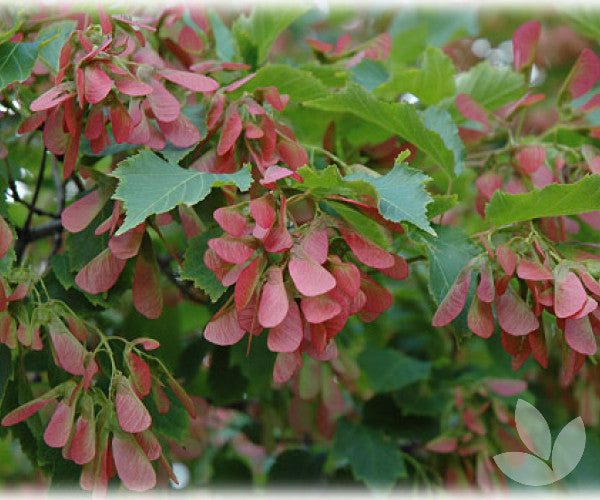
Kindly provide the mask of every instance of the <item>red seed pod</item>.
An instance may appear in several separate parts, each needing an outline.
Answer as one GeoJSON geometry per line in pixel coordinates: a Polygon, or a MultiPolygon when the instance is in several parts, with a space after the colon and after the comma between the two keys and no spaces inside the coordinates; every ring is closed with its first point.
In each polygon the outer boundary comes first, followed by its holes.
{"type": "Polygon", "coordinates": [[[133,383],[133,387],[139,397],[144,397],[149,394],[152,386],[152,379],[150,369],[147,363],[140,358],[137,354],[131,351],[127,351],[125,355],[125,362],[129,371],[133,383]]]}
{"type": "Polygon", "coordinates": [[[152,422],[151,416],[142,402],[135,393],[132,387],[130,380],[119,374],[114,381],[116,388],[115,404],[118,421],[120,426],[125,432],[134,433],[141,432],[148,428],[152,422]]]}

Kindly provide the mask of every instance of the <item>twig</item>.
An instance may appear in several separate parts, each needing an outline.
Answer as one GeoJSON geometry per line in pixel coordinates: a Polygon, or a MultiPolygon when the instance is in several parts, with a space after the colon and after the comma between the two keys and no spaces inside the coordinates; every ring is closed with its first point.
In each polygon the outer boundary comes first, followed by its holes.
{"type": "Polygon", "coordinates": [[[183,263],[181,259],[167,242],[159,228],[158,225],[152,222],[149,222],[149,226],[155,231],[173,258],[177,261],[181,268],[182,266],[183,268],[183,263]]]}
{"type": "Polygon", "coordinates": [[[224,119],[220,119],[218,123],[211,129],[207,135],[195,148],[191,155],[187,155],[191,158],[190,164],[197,160],[200,155],[200,153],[205,145],[213,136],[220,128],[223,123],[224,119]]]}
{"type": "MultiPolygon", "coordinates": [[[[57,202],[57,213],[61,214],[65,207],[65,191],[66,185],[61,177],[56,158],[52,155],[52,173],[55,187],[57,202]]],[[[50,258],[56,254],[59,250],[62,242],[62,224],[61,226],[61,230],[55,232],[53,238],[54,239],[53,246],[50,258]]]]}
{"type": "Polygon", "coordinates": [[[61,220],[57,219],[41,225],[36,227],[30,228],[26,236],[20,237],[18,241],[23,240],[25,245],[33,242],[42,238],[53,235],[57,232],[62,232],[63,227],[61,220]]]}
{"type": "Polygon", "coordinates": [[[31,241],[29,236],[31,223],[33,218],[35,206],[39,196],[44,175],[47,155],[47,150],[44,145],[41,162],[38,174],[35,188],[31,203],[31,207],[28,212],[27,218],[22,229],[18,230],[17,229],[18,239],[15,245],[16,260],[17,264],[21,263],[27,243],[31,241]]]}
{"type": "Polygon", "coordinates": [[[78,175],[74,172],[73,172],[69,179],[73,181],[76,185],[80,193],[84,192],[86,189],[82,181],[78,175]]]}
{"type": "MultiPolygon", "coordinates": [[[[320,153],[323,155],[327,156],[331,159],[336,162],[341,166],[346,169],[348,168],[348,164],[340,158],[334,154],[327,150],[323,148],[318,146],[306,145],[301,145],[306,149],[310,149],[314,152],[315,151],[320,153]]],[[[287,136],[280,134],[283,138],[284,136],[287,140],[287,136]]]]}
{"type": "MultiPolygon", "coordinates": [[[[35,207],[40,193],[46,166],[47,150],[44,146],[42,157],[35,188],[31,203],[31,207],[35,207]]],[[[31,224],[34,212],[30,210],[27,217],[24,227],[24,231],[27,232],[31,224]]]]}
{"type": "Polygon", "coordinates": [[[207,297],[204,293],[199,291],[193,286],[192,282],[186,281],[182,281],[170,268],[170,263],[172,260],[172,256],[157,256],[157,261],[162,272],[178,289],[185,298],[195,303],[202,304],[207,304],[209,301],[207,297]]]}
{"type": "Polygon", "coordinates": [[[15,202],[23,205],[33,212],[38,215],[54,218],[58,218],[61,216],[59,214],[55,214],[45,210],[35,207],[30,203],[20,197],[15,181],[12,176],[7,160],[5,159],[6,168],[9,187],[11,192],[11,196],[15,202]]]}

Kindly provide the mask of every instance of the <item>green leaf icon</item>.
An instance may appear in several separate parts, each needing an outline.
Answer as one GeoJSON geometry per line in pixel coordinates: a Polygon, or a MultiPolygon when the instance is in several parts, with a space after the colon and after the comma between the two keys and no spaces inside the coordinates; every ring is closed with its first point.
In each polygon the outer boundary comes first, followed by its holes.
{"type": "Polygon", "coordinates": [[[493,457],[494,461],[504,474],[519,483],[531,486],[541,486],[551,484],[565,477],[575,468],[581,459],[585,448],[585,429],[581,417],[575,418],[563,428],[557,438],[552,449],[551,436],[547,421],[535,407],[520,398],[516,406],[515,419],[518,433],[524,444],[536,455],[520,452],[510,452],[499,454],[493,457]],[[542,460],[547,460],[552,456],[552,469],[542,460]]]}

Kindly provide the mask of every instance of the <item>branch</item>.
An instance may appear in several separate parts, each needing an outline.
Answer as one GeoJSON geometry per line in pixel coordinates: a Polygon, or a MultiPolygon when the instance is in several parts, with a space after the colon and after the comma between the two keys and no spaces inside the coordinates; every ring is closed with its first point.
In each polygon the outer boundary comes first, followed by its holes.
{"type": "Polygon", "coordinates": [[[61,214],[56,214],[33,206],[28,202],[20,197],[15,181],[12,176],[7,160],[5,160],[8,182],[11,194],[10,195],[16,203],[20,203],[38,215],[54,218],[59,218],[61,214]]]}
{"type": "MultiPolygon", "coordinates": [[[[39,170],[35,188],[31,203],[31,207],[34,208],[37,202],[40,193],[44,175],[47,155],[47,150],[45,146],[42,154],[42,158],[39,170]]],[[[34,212],[30,210],[24,226],[24,231],[27,232],[31,224],[34,212]]]]}
{"type": "Polygon", "coordinates": [[[25,236],[19,238],[19,241],[23,240],[25,245],[40,239],[53,235],[57,233],[61,233],[63,229],[62,222],[60,219],[57,219],[33,228],[30,228],[25,236]]]}
{"type": "Polygon", "coordinates": [[[30,228],[34,213],[35,206],[39,196],[44,175],[47,155],[47,150],[44,145],[41,162],[38,174],[35,188],[31,203],[31,207],[28,212],[27,218],[23,227],[21,230],[16,230],[19,238],[15,244],[16,261],[17,265],[21,263],[27,244],[30,240],[29,238],[30,228]]]}
{"type": "Polygon", "coordinates": [[[215,125],[212,130],[209,131],[207,135],[195,148],[192,152],[190,156],[191,160],[190,159],[190,164],[197,160],[203,148],[206,144],[214,135],[220,128],[223,123],[224,119],[220,119],[215,125]]]}
{"type": "MultiPolygon", "coordinates": [[[[58,214],[61,214],[65,207],[65,190],[66,184],[63,180],[58,167],[57,161],[55,155],[52,158],[52,173],[55,186],[57,201],[57,210],[58,214]]],[[[54,233],[54,239],[53,246],[50,258],[59,251],[62,241],[62,224],[61,226],[61,230],[54,233]]]]}
{"type": "Polygon", "coordinates": [[[188,281],[183,281],[170,269],[170,264],[173,259],[170,255],[168,256],[157,256],[157,261],[162,272],[178,289],[185,298],[197,304],[209,304],[209,299],[205,294],[193,286],[192,282],[188,281]]]}

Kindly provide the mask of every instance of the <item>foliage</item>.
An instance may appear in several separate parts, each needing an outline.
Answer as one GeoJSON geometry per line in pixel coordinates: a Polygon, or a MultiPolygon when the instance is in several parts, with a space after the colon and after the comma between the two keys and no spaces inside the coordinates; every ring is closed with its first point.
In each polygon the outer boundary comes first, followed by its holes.
{"type": "Polygon", "coordinates": [[[569,12],[570,27],[548,13],[537,20],[511,13],[499,23],[494,13],[403,10],[396,13],[333,11],[327,16],[313,8],[257,8],[240,15],[180,6],[129,16],[102,8],[95,11],[3,8],[0,17],[0,321],[0,453],[5,458],[0,474],[5,481],[24,481],[41,471],[52,488],[67,485],[100,492],[115,487],[139,491],[176,485],[179,467],[188,467],[190,485],[362,484],[370,489],[476,487],[486,491],[510,487],[491,457],[520,449],[514,415],[518,395],[536,405],[557,430],[579,414],[588,428],[588,444],[579,469],[560,481],[559,490],[592,484],[598,477],[591,464],[599,452],[598,336],[600,332],[600,152],[598,28],[593,12],[569,12]]]}

